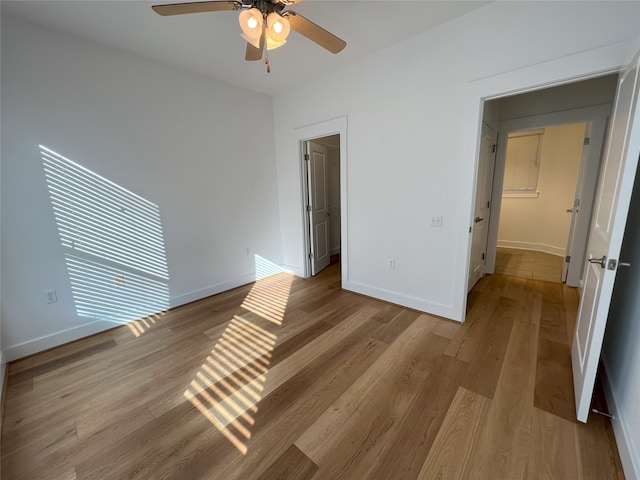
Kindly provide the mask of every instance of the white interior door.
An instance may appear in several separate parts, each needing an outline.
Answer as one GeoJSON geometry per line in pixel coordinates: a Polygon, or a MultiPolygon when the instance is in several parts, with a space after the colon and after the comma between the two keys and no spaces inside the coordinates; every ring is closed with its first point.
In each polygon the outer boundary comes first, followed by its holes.
{"type": "MultiPolygon", "coordinates": [[[[576,271],[578,271],[577,279],[579,281],[582,271],[584,248],[586,248],[586,238],[581,252],[579,252],[580,242],[576,235],[576,228],[579,217],[584,217],[581,206],[583,195],[584,186],[587,163],[589,156],[589,146],[586,142],[583,147],[577,181],[573,204],[567,207],[567,212],[571,214],[570,226],[565,255],[565,261],[563,265],[562,278],[562,282],[566,283],[570,286],[578,287],[577,283],[568,282],[569,270],[572,269],[572,279],[576,278],[576,271]]],[[[588,131],[591,125],[585,125],[585,139],[589,138],[588,131]]]]}
{"type": "Polygon", "coordinates": [[[577,419],[583,422],[587,420],[602,344],[623,236],[640,152],[640,111],[637,107],[639,90],[638,73],[640,58],[640,52],[629,67],[621,73],[598,186],[587,249],[588,260],[572,349],[572,361],[577,419]]]}
{"type": "Polygon", "coordinates": [[[308,173],[308,183],[309,204],[308,208],[310,221],[311,265],[311,274],[315,275],[330,264],[330,244],[329,221],[327,165],[327,148],[313,141],[308,141],[307,145],[308,173]]]}
{"type": "Polygon", "coordinates": [[[568,286],[579,287],[583,275],[585,254],[587,246],[596,191],[603,147],[610,111],[605,114],[606,106],[604,106],[600,115],[586,123],[585,134],[585,143],[583,151],[573,207],[568,206],[573,210],[571,228],[566,255],[569,259],[565,264],[565,271],[563,271],[563,280],[568,286]]]}
{"type": "Polygon", "coordinates": [[[468,292],[485,273],[485,265],[490,207],[495,159],[496,132],[483,122],[479,156],[474,215],[472,230],[471,256],[469,266],[468,292]]]}

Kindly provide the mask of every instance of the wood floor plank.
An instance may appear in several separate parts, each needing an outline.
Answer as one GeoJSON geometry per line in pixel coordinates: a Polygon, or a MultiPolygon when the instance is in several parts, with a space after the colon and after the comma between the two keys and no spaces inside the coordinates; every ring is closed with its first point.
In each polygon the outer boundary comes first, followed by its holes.
{"type": "Polygon", "coordinates": [[[433,333],[449,339],[453,339],[462,329],[462,323],[457,322],[446,319],[440,319],[443,320],[439,322],[434,326],[433,333]]]}
{"type": "Polygon", "coordinates": [[[255,416],[255,426],[251,437],[245,445],[250,453],[238,461],[239,452],[227,441],[222,445],[218,442],[210,445],[196,457],[192,459],[177,478],[204,479],[216,478],[225,479],[243,479],[252,477],[269,468],[273,463],[293,442],[296,437],[339,395],[364,372],[387,347],[383,344],[374,340],[362,341],[353,336],[344,339],[306,366],[261,401],[255,416]],[[212,464],[210,457],[216,455],[217,461],[212,464]],[[299,402],[291,403],[290,398],[298,398],[299,402]]]}
{"type": "Polygon", "coordinates": [[[528,478],[533,479],[543,478],[553,480],[562,480],[570,478],[602,478],[604,477],[591,476],[591,472],[583,472],[581,467],[575,430],[576,424],[541,410],[534,408],[532,420],[532,437],[531,447],[532,453],[529,460],[528,471],[528,478]]]}
{"type": "Polygon", "coordinates": [[[147,479],[232,480],[290,478],[299,480],[454,478],[576,478],[624,478],[608,418],[594,416],[586,425],[575,423],[565,407],[572,389],[567,351],[578,298],[576,290],[563,285],[499,275],[484,276],[468,296],[467,322],[459,324],[340,289],[339,265],[335,263],[309,280],[282,273],[7,365],[10,376],[2,426],[1,473],[6,479],[102,480],[147,479]]]}
{"type": "Polygon", "coordinates": [[[256,480],[308,480],[312,478],[318,468],[316,464],[299,450],[295,445],[291,445],[281,456],[276,459],[272,465],[256,478],[256,480]]]}
{"type": "Polygon", "coordinates": [[[331,449],[330,438],[336,434],[336,429],[347,428],[346,422],[355,421],[352,417],[354,413],[359,413],[369,402],[374,401],[376,387],[381,383],[393,382],[396,377],[387,377],[392,374],[402,376],[415,369],[415,362],[421,363],[417,350],[427,339],[433,326],[431,323],[414,320],[402,334],[364,374],[342,395],[323,414],[296,442],[297,446],[316,463],[320,464],[327,455],[327,451],[331,449]],[[401,363],[403,367],[399,373],[395,367],[396,363],[401,363]]]}
{"type": "Polygon", "coordinates": [[[322,478],[344,479],[353,478],[363,478],[386,443],[386,439],[394,436],[404,416],[416,397],[429,373],[448,344],[448,340],[431,334],[434,322],[426,322],[421,317],[411,324],[358,381],[345,391],[294,443],[319,466],[318,476],[322,478]],[[349,438],[349,443],[358,447],[350,451],[343,448],[343,440],[349,438]]]}
{"type": "Polygon", "coordinates": [[[29,393],[33,391],[33,379],[31,378],[18,383],[16,382],[12,382],[11,385],[7,385],[7,389],[8,393],[12,394],[13,399],[13,395],[18,396],[29,393]]]}
{"type": "Polygon", "coordinates": [[[143,478],[154,465],[161,456],[168,456],[176,446],[200,436],[203,432],[212,434],[205,441],[213,442],[217,433],[216,429],[211,429],[207,420],[199,414],[195,407],[190,404],[182,404],[161,417],[119,440],[119,442],[114,442],[98,454],[82,460],[76,466],[76,471],[79,478],[85,480],[102,480],[124,478],[143,478]],[[131,454],[139,458],[136,462],[125,461],[131,454]]]}
{"type": "Polygon", "coordinates": [[[46,363],[41,363],[28,369],[23,370],[18,373],[9,375],[9,384],[15,383],[19,383],[25,380],[32,379],[45,373],[55,370],[83,359],[85,359],[100,352],[114,348],[118,344],[113,340],[107,340],[90,347],[82,349],[74,353],[50,361],[46,363]]]}
{"type": "Polygon", "coordinates": [[[466,478],[462,474],[473,449],[474,444],[478,442],[491,400],[484,397],[460,386],[455,396],[421,470],[418,475],[418,480],[428,480],[437,479],[441,480],[466,478]]]}
{"type": "Polygon", "coordinates": [[[464,470],[462,477],[521,479],[526,478],[531,441],[532,405],[535,380],[535,371],[537,347],[537,327],[529,322],[515,321],[510,341],[505,355],[504,362],[493,400],[490,404],[478,447],[474,449],[464,470]]]}
{"type": "Polygon", "coordinates": [[[543,282],[536,280],[526,280],[525,286],[523,292],[523,308],[522,319],[531,323],[537,326],[541,325],[540,324],[542,314],[543,282]]]}
{"type": "Polygon", "coordinates": [[[538,344],[538,352],[536,370],[535,394],[533,405],[538,408],[570,421],[576,421],[576,416],[573,383],[573,374],[571,366],[571,354],[570,347],[565,343],[559,343],[540,337],[538,344]]]}
{"type": "Polygon", "coordinates": [[[540,338],[553,341],[559,343],[567,343],[568,336],[564,308],[563,289],[563,285],[545,282],[543,284],[543,300],[541,311],[540,338]]]}
{"type": "MultiPolygon", "coordinates": [[[[81,439],[76,436],[67,435],[66,442],[55,444],[55,448],[44,448],[36,444],[23,447],[9,457],[10,461],[22,462],[25,478],[38,478],[37,470],[39,470],[49,475],[57,471],[66,471],[70,461],[74,464],[79,463],[85,458],[100,454],[104,449],[109,448],[114,438],[124,438],[154,419],[145,408],[137,408],[128,412],[122,417],[114,418],[109,426],[96,433],[81,439]],[[37,457],[38,461],[34,462],[37,457]]],[[[47,478],[46,474],[43,478],[47,478]]]]}
{"type": "Polygon", "coordinates": [[[478,344],[482,342],[482,338],[485,334],[484,329],[484,320],[491,317],[501,297],[498,295],[484,295],[476,301],[472,309],[468,312],[466,320],[461,329],[453,339],[446,352],[447,355],[453,356],[462,361],[469,362],[469,360],[474,359],[478,349],[478,344]]]}
{"type": "Polygon", "coordinates": [[[386,444],[371,463],[366,475],[369,480],[398,478],[416,479],[428,454],[461,382],[465,375],[469,365],[448,355],[442,355],[435,366],[396,430],[394,440],[386,444]]]}
{"type": "MultiPolygon", "coordinates": [[[[404,310],[398,314],[375,327],[370,330],[369,334],[371,337],[379,340],[387,344],[391,344],[417,319],[422,315],[418,312],[409,310],[404,310]]],[[[430,322],[430,320],[425,321],[430,322]]]]}
{"type": "Polygon", "coordinates": [[[507,297],[500,297],[489,317],[485,317],[483,322],[478,322],[481,328],[476,330],[477,334],[472,337],[471,341],[466,343],[458,358],[470,363],[470,367],[461,385],[488,398],[493,398],[502,367],[505,353],[514,323],[520,309],[518,301],[507,297]]]}

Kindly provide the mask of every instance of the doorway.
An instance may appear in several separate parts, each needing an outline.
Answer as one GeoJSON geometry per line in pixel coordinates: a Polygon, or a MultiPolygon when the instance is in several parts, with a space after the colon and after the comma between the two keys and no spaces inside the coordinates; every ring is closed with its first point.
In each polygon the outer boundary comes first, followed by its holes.
{"type": "Polygon", "coordinates": [[[341,246],[341,209],[340,160],[341,156],[340,145],[340,133],[311,139],[303,141],[303,197],[305,201],[305,220],[304,225],[307,242],[307,270],[311,276],[315,276],[331,264],[340,264],[341,246]]]}
{"type": "MultiPolygon", "coordinates": [[[[563,241],[555,241],[552,249],[540,247],[546,242],[539,239],[526,239],[526,229],[531,230],[530,219],[524,214],[518,219],[521,223],[512,229],[520,237],[506,238],[515,244],[502,243],[501,247],[540,250],[558,257],[563,266],[566,284],[579,287],[599,166],[608,120],[617,84],[617,74],[583,81],[484,102],[483,122],[498,131],[497,154],[491,190],[489,221],[486,240],[475,238],[476,232],[474,227],[472,242],[485,243],[486,253],[481,275],[496,273],[499,231],[502,208],[514,217],[510,203],[534,203],[535,199],[549,200],[548,192],[539,192],[533,186],[528,193],[530,198],[523,195],[518,198],[504,198],[503,190],[509,134],[548,129],[549,134],[553,128],[574,125],[577,147],[581,149],[577,178],[573,176],[573,184],[563,187],[571,193],[567,199],[551,202],[551,206],[560,219],[570,220],[569,232],[565,233],[563,241]],[[572,255],[566,253],[568,248],[572,255]]],[[[478,177],[477,189],[483,188],[478,177]]],[[[565,132],[555,137],[567,136],[565,132]]],[[[498,270],[505,266],[500,263],[498,270]]],[[[550,215],[543,210],[542,215],[550,215]]]]}
{"type": "Polygon", "coordinates": [[[563,268],[574,244],[569,239],[579,215],[579,205],[582,201],[580,174],[582,160],[586,160],[584,140],[587,136],[587,123],[553,125],[533,130],[503,131],[507,143],[497,243],[495,273],[558,283],[566,281],[567,268],[563,268]]]}

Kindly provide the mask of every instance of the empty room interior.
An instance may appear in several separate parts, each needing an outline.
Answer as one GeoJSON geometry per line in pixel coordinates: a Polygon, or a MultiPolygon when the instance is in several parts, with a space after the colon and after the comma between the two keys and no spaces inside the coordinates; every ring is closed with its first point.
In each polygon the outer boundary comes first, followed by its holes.
{"type": "Polygon", "coordinates": [[[220,0],[208,1],[0,1],[1,69],[0,476],[6,480],[235,479],[640,479],[640,223],[640,1],[428,1],[220,0]]]}

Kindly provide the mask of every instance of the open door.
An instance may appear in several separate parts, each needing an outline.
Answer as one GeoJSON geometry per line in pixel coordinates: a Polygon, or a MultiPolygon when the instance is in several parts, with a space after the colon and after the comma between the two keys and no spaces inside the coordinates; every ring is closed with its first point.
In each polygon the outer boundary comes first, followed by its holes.
{"type": "Polygon", "coordinates": [[[571,353],[577,417],[579,421],[586,422],[588,415],[616,273],[635,175],[640,154],[640,111],[637,107],[639,89],[638,74],[640,63],[640,52],[620,76],[598,187],[587,249],[588,262],[585,271],[583,288],[571,353]]]}
{"type": "Polygon", "coordinates": [[[327,151],[326,147],[309,140],[306,144],[305,160],[307,164],[308,198],[308,206],[310,230],[309,234],[311,250],[310,255],[312,276],[318,273],[330,264],[329,208],[328,206],[327,151]]]}
{"type": "Polygon", "coordinates": [[[567,206],[567,212],[571,212],[571,221],[563,269],[562,279],[568,286],[579,287],[583,276],[584,262],[594,203],[603,147],[609,115],[599,115],[596,119],[588,121],[585,128],[584,143],[573,203],[567,206]]]}
{"type": "Polygon", "coordinates": [[[496,153],[497,133],[485,123],[483,122],[479,155],[474,216],[472,231],[471,256],[469,266],[469,274],[467,290],[469,292],[485,273],[485,267],[490,206],[496,153]]]}

